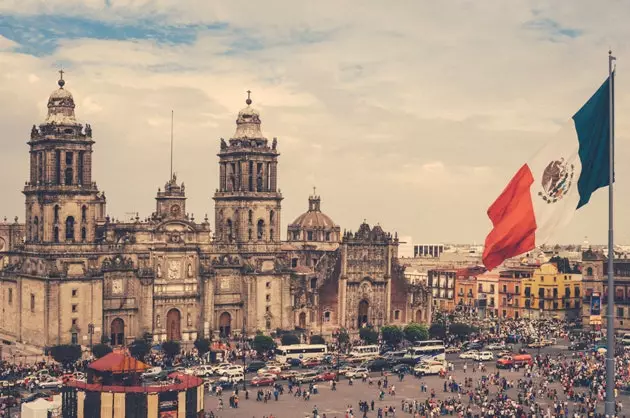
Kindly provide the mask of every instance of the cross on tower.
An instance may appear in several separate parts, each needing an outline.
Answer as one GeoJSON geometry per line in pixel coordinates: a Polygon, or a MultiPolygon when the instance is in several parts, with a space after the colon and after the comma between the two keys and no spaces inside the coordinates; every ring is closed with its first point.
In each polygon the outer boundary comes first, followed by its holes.
{"type": "Polygon", "coordinates": [[[316,196],[316,188],[314,185],[313,190],[313,196],[316,196]]]}
{"type": "Polygon", "coordinates": [[[62,67],[59,71],[61,81],[62,80],[63,80],[64,69],[63,71],[62,67]]]}
{"type": "Polygon", "coordinates": [[[246,104],[249,105],[252,103],[251,96],[250,98],[251,91],[249,90],[247,90],[248,98],[247,96],[246,104]]]}

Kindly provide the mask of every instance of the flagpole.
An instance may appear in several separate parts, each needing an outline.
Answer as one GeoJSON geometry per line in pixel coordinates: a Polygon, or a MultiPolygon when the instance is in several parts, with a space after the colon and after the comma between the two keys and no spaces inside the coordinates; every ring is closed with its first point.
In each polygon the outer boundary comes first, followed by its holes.
{"type": "Polygon", "coordinates": [[[606,417],[611,418],[615,416],[615,360],[614,305],[614,250],[613,227],[613,203],[614,191],[613,187],[614,175],[614,85],[613,62],[616,58],[612,55],[612,51],[609,51],[609,219],[608,242],[608,278],[607,285],[608,289],[607,300],[607,340],[606,363],[606,392],[605,411],[606,417]]]}

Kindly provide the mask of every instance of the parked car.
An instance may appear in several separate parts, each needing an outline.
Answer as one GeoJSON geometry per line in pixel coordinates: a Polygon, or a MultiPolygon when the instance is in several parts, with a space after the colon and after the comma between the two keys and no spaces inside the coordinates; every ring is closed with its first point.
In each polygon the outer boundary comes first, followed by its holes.
{"type": "Polygon", "coordinates": [[[364,365],[361,366],[366,368],[370,371],[380,371],[388,369],[390,365],[388,361],[384,359],[377,359],[366,362],[364,365]]]}
{"type": "Polygon", "coordinates": [[[253,386],[269,386],[273,385],[276,381],[272,378],[263,376],[256,376],[251,380],[250,384],[253,386]]]}
{"type": "Polygon", "coordinates": [[[149,369],[140,376],[144,379],[158,379],[164,376],[165,374],[162,368],[158,366],[149,369]]]}
{"type": "Polygon", "coordinates": [[[232,376],[238,374],[243,374],[244,370],[242,366],[236,365],[231,365],[231,366],[220,369],[217,374],[223,376],[232,376]]]}
{"type": "Polygon", "coordinates": [[[488,351],[482,351],[484,352],[480,352],[475,360],[480,361],[490,361],[494,360],[494,356],[492,352],[488,351]]]}
{"type": "Polygon", "coordinates": [[[38,388],[46,389],[61,388],[63,384],[63,383],[61,379],[53,378],[48,378],[50,379],[40,381],[38,385],[40,387],[38,388]]]}
{"type": "Polygon", "coordinates": [[[309,372],[301,373],[295,377],[295,381],[301,383],[310,383],[315,381],[318,374],[315,372],[311,371],[309,372]]]}
{"type": "Polygon", "coordinates": [[[406,364],[399,364],[394,366],[391,370],[391,372],[396,374],[405,373],[412,373],[413,369],[410,365],[406,364]]]}
{"type": "Polygon", "coordinates": [[[414,375],[419,376],[434,375],[438,374],[443,371],[446,371],[446,367],[443,362],[435,361],[423,361],[417,366],[413,370],[414,375]]]}
{"type": "Polygon", "coordinates": [[[311,359],[306,359],[302,360],[301,366],[304,368],[310,368],[321,365],[321,360],[313,358],[309,358],[311,359]]]}
{"type": "Polygon", "coordinates": [[[259,361],[253,361],[255,362],[251,362],[246,368],[245,371],[249,373],[252,372],[256,372],[260,369],[267,366],[266,365],[265,362],[259,361]]]}
{"type": "Polygon", "coordinates": [[[235,374],[222,376],[219,380],[221,382],[228,382],[237,383],[242,382],[245,380],[244,375],[243,373],[237,373],[235,374]]]}
{"type": "Polygon", "coordinates": [[[478,358],[479,352],[476,350],[469,350],[471,351],[466,351],[460,354],[459,357],[461,359],[472,359],[476,360],[477,356],[478,358]]]}
{"type": "Polygon", "coordinates": [[[291,378],[293,378],[300,374],[300,372],[293,370],[282,371],[278,376],[278,379],[287,380],[291,378]]]}
{"type": "Polygon", "coordinates": [[[359,367],[347,372],[346,372],[345,376],[348,378],[360,378],[364,376],[365,375],[369,375],[369,371],[367,368],[363,367],[359,367]]]}
{"type": "Polygon", "coordinates": [[[336,377],[336,373],[333,371],[323,371],[325,372],[321,372],[316,376],[315,380],[318,381],[327,381],[334,380],[336,377]]]}
{"type": "Polygon", "coordinates": [[[505,350],[506,348],[506,344],[502,342],[500,343],[495,343],[489,344],[486,348],[493,351],[496,350],[505,350]]]}
{"type": "Polygon", "coordinates": [[[224,362],[216,365],[212,366],[212,373],[215,374],[219,374],[219,370],[228,367],[232,365],[231,363],[224,362]]]}
{"type": "Polygon", "coordinates": [[[461,351],[462,350],[458,347],[454,346],[450,346],[445,349],[445,353],[449,354],[452,353],[457,353],[461,351]]]}
{"type": "Polygon", "coordinates": [[[338,370],[339,375],[346,375],[346,373],[351,371],[355,370],[355,367],[354,367],[347,365],[342,367],[338,370]]]}
{"type": "Polygon", "coordinates": [[[201,365],[194,369],[194,375],[200,377],[206,377],[211,376],[214,372],[214,367],[210,365],[201,365]]]}
{"type": "Polygon", "coordinates": [[[257,373],[259,375],[268,374],[268,373],[277,375],[281,373],[282,371],[283,370],[279,367],[273,366],[268,366],[258,370],[257,373]]]}

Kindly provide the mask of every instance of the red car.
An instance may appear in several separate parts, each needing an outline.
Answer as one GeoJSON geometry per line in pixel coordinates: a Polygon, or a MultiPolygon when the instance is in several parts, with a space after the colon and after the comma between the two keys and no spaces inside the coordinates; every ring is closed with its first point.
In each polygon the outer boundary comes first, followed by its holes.
{"type": "Polygon", "coordinates": [[[270,386],[274,384],[275,383],[273,379],[264,377],[255,377],[251,380],[250,384],[253,386],[270,386]]]}
{"type": "Polygon", "coordinates": [[[321,361],[317,359],[307,359],[303,361],[302,362],[302,367],[305,368],[315,367],[321,365],[321,361]]]}
{"type": "Polygon", "coordinates": [[[330,381],[335,379],[336,375],[336,373],[332,371],[328,371],[321,373],[316,376],[316,380],[321,381],[330,381]]]}

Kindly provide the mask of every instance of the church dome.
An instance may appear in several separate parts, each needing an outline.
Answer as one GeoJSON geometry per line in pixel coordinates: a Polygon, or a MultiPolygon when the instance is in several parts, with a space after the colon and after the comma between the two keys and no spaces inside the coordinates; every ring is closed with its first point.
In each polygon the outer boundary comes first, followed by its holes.
{"type": "Polygon", "coordinates": [[[332,219],[320,210],[320,206],[321,200],[319,196],[313,195],[309,197],[309,210],[297,217],[288,227],[288,241],[295,241],[304,240],[309,241],[334,241],[338,240],[340,228],[332,219]]]}
{"type": "Polygon", "coordinates": [[[78,125],[74,114],[75,104],[72,94],[64,88],[65,84],[65,80],[63,80],[63,72],[60,70],[61,77],[58,81],[59,88],[53,91],[49,97],[48,104],[48,115],[44,123],[60,125],[78,125]]]}
{"type": "Polygon", "coordinates": [[[246,101],[247,106],[239,111],[236,122],[237,126],[235,131],[234,138],[243,139],[263,139],[264,137],[261,127],[260,113],[255,109],[251,107],[252,100],[249,95],[250,93],[248,90],[248,97],[246,101]]]}

